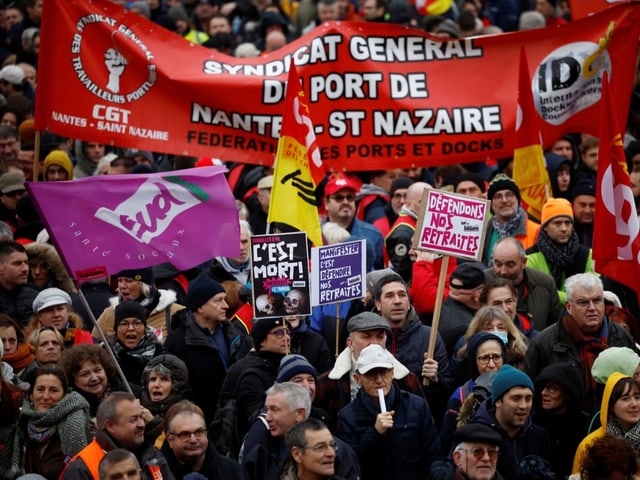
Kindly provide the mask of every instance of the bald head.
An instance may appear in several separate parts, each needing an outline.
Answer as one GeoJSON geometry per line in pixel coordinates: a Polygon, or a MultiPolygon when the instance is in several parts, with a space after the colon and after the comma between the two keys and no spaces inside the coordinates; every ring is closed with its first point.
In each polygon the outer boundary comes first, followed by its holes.
{"type": "Polygon", "coordinates": [[[428,189],[432,188],[428,183],[424,182],[416,182],[408,187],[405,204],[411,211],[417,214],[419,212],[423,193],[426,188],[428,189]]]}

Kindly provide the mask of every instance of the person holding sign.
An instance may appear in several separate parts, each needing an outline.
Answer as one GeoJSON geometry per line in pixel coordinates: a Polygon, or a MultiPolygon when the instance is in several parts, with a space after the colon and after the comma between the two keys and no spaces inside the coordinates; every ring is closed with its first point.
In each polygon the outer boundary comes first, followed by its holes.
{"type": "Polygon", "coordinates": [[[396,478],[408,480],[425,478],[431,463],[442,458],[442,454],[439,436],[432,420],[431,412],[422,398],[399,389],[393,382],[393,356],[379,345],[372,344],[362,350],[356,364],[356,380],[361,387],[354,401],[341,410],[338,415],[338,435],[356,451],[362,471],[362,478],[370,480],[396,478]],[[383,397],[379,398],[378,389],[383,390],[383,397]]]}
{"type": "Polygon", "coordinates": [[[392,333],[387,337],[386,346],[388,350],[395,353],[396,358],[417,376],[426,378],[431,384],[425,391],[427,399],[436,419],[442,419],[446,403],[453,387],[453,381],[449,372],[449,360],[444,343],[438,333],[434,352],[426,352],[431,331],[430,327],[423,325],[410,303],[407,286],[398,274],[392,273],[379,279],[374,292],[375,307],[388,324],[392,333]]]}

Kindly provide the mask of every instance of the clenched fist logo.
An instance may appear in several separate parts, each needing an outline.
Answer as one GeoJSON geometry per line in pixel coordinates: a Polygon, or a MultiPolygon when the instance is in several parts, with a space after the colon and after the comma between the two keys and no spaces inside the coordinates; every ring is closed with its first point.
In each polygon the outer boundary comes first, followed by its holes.
{"type": "Polygon", "coordinates": [[[120,78],[124,71],[128,63],[127,59],[123,56],[114,48],[109,48],[105,53],[105,64],[109,73],[109,80],[106,88],[115,93],[119,93],[120,89],[120,78]]]}

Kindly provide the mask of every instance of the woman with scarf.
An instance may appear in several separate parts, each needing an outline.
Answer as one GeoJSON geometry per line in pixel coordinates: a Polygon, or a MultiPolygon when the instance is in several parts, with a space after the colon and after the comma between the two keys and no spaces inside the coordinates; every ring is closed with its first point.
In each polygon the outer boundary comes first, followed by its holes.
{"type": "Polygon", "coordinates": [[[38,366],[35,360],[35,347],[27,341],[24,331],[18,325],[9,315],[0,312],[0,338],[3,344],[4,352],[1,359],[12,367],[15,375],[21,380],[30,376],[38,366]]]}
{"type": "Polygon", "coordinates": [[[114,313],[114,324],[115,336],[110,338],[109,342],[119,364],[127,380],[131,384],[139,385],[142,377],[143,370],[151,359],[165,352],[163,347],[156,336],[153,328],[148,328],[144,308],[136,301],[123,301],[116,306],[114,313]]]}
{"type": "MultiPolygon", "coordinates": [[[[118,296],[112,297],[109,301],[111,305],[107,307],[96,321],[106,336],[114,335],[114,328],[115,307],[123,301],[131,300],[140,304],[144,309],[147,326],[152,327],[163,345],[170,330],[171,319],[174,313],[184,307],[176,302],[177,296],[173,290],[155,289],[153,273],[151,267],[142,269],[124,270],[117,273],[118,296]]],[[[93,337],[99,338],[99,333],[95,327],[92,332],[93,337]]],[[[138,377],[136,383],[140,382],[138,377]]]]}
{"type": "MultiPolygon", "coordinates": [[[[117,368],[112,359],[105,349],[97,345],[81,344],[66,350],[62,359],[61,365],[69,380],[72,389],[84,397],[89,404],[91,417],[95,417],[99,403],[113,391],[128,391],[127,386],[118,374],[117,368]]],[[[140,390],[134,385],[130,387],[138,398],[140,390]]]]}
{"type": "Polygon", "coordinates": [[[518,368],[522,366],[528,345],[527,339],[516,326],[511,318],[500,308],[493,306],[486,306],[481,308],[477,311],[469,325],[465,334],[457,343],[454,350],[456,353],[450,362],[450,370],[461,383],[467,380],[466,375],[468,370],[458,368],[465,360],[467,356],[468,343],[472,336],[480,332],[489,332],[501,339],[506,346],[507,354],[507,358],[506,363],[518,368]]]}
{"type": "Polygon", "coordinates": [[[440,436],[444,453],[448,453],[453,445],[453,439],[459,417],[460,410],[467,397],[472,393],[476,379],[481,375],[490,372],[496,372],[506,363],[507,357],[506,347],[502,339],[491,332],[480,332],[473,335],[468,341],[465,359],[461,365],[467,371],[468,380],[454,391],[447,403],[447,410],[444,416],[440,436]]]}
{"type": "Polygon", "coordinates": [[[141,381],[142,392],[141,397],[141,404],[149,413],[145,412],[145,438],[154,445],[162,435],[164,414],[173,405],[182,400],[188,399],[190,395],[189,375],[186,364],[179,358],[170,354],[162,354],[152,359],[144,369],[141,381]]]}
{"type": "Polygon", "coordinates": [[[608,434],[629,441],[637,453],[640,452],[640,384],[635,379],[615,371],[607,380],[602,400],[600,413],[601,427],[584,438],[579,445],[574,460],[572,474],[580,473],[580,468],[584,461],[588,450],[597,440],[608,434]]]}
{"type": "Polygon", "coordinates": [[[24,402],[18,423],[0,456],[0,477],[4,479],[13,479],[24,473],[40,474],[48,480],[56,480],[62,471],[68,460],[88,445],[90,440],[89,431],[89,405],[77,392],[68,392],[68,384],[66,376],[60,368],[54,365],[47,365],[38,369],[34,376],[34,382],[30,392],[30,399],[24,402]]]}

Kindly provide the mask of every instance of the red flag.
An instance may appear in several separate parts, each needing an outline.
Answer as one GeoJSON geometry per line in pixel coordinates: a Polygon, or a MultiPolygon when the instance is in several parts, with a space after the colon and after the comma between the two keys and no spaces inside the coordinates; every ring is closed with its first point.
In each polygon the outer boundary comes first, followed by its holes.
{"type": "Polygon", "coordinates": [[[596,271],[635,290],[640,298],[640,238],[639,233],[640,227],[624,153],[621,130],[619,129],[613,104],[609,96],[608,78],[605,76],[603,84],[602,118],[607,120],[601,122],[597,180],[596,209],[594,224],[593,253],[596,271]]]}
{"type": "Polygon", "coordinates": [[[551,189],[548,172],[546,168],[538,123],[538,116],[535,110],[531,87],[531,80],[528,68],[528,64],[524,47],[521,47],[520,60],[518,100],[513,171],[513,178],[519,187],[523,201],[527,206],[527,211],[531,217],[540,220],[542,207],[550,195],[551,189]]]}
{"type": "Polygon", "coordinates": [[[274,182],[270,199],[268,222],[282,222],[306,232],[315,246],[323,245],[321,230],[315,198],[315,189],[325,175],[319,147],[316,142],[315,130],[309,115],[309,103],[301,86],[297,70],[292,61],[289,72],[283,118],[274,171],[274,182]]]}

